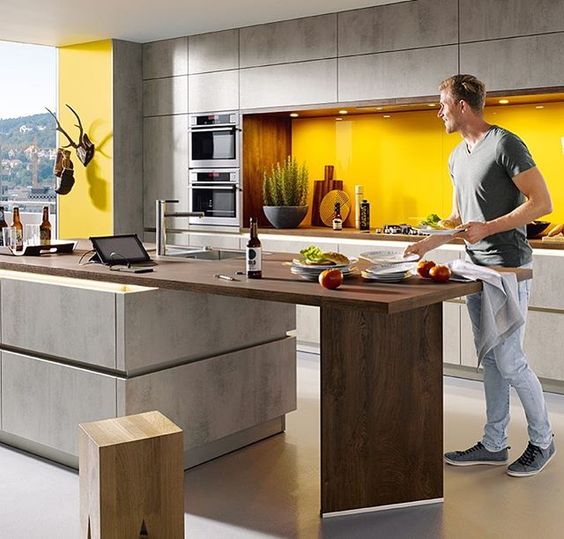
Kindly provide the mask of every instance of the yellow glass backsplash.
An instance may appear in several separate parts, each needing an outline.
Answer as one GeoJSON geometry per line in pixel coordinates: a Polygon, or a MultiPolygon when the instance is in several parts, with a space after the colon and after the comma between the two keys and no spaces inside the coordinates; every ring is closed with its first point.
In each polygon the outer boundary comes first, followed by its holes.
{"type": "MultiPolygon", "coordinates": [[[[331,164],[335,166],[335,179],[344,180],[344,189],[351,199],[352,211],[345,225],[354,227],[354,186],[359,184],[364,186],[364,196],[370,203],[371,227],[379,227],[386,223],[401,223],[416,224],[417,220],[433,212],[445,218],[451,211],[452,189],[448,171],[448,155],[461,139],[459,134],[446,135],[443,124],[437,117],[437,108],[428,111],[398,112],[372,114],[344,116],[338,122],[334,117],[295,119],[292,123],[292,153],[301,162],[306,162],[310,177],[310,202],[313,194],[313,180],[323,179],[324,165],[331,164]]],[[[545,219],[554,222],[564,222],[564,183],[561,178],[564,171],[564,103],[546,103],[539,109],[537,104],[495,106],[486,108],[485,117],[488,122],[499,125],[515,133],[525,141],[546,180],[553,199],[554,212],[545,219]]],[[[306,223],[311,223],[311,216],[307,215],[306,223]]]]}

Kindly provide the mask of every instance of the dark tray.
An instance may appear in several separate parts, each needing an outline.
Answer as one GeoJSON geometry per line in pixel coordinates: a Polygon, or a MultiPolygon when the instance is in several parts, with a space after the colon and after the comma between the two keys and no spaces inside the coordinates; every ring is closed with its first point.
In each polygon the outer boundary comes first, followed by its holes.
{"type": "Polygon", "coordinates": [[[53,254],[72,253],[77,242],[61,240],[52,240],[49,244],[39,245],[30,245],[24,246],[23,250],[19,251],[15,251],[9,247],[0,246],[0,254],[20,256],[39,256],[43,254],[53,254]]]}

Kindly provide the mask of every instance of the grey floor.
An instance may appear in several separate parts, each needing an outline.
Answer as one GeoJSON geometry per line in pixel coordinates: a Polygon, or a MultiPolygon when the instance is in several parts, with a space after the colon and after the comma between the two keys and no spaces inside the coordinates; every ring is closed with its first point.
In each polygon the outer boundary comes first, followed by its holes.
{"type": "MultiPolygon", "coordinates": [[[[316,355],[300,354],[298,373],[299,395],[298,410],[288,416],[287,432],[193,469],[185,474],[185,508],[186,538],[263,538],[267,537],[332,538],[451,538],[455,539],[476,538],[559,538],[564,536],[564,464],[559,454],[541,475],[530,478],[512,478],[506,475],[503,467],[445,468],[445,504],[324,520],[318,519],[319,503],[319,366],[316,355]]],[[[79,537],[78,473],[0,445],[0,539],[62,539],[79,537]]],[[[460,449],[472,444],[480,438],[483,409],[482,387],[479,382],[445,378],[445,446],[450,449],[460,449]]],[[[513,397],[511,432],[512,458],[518,458],[527,441],[525,422],[518,400],[513,397]]],[[[546,394],[557,441],[564,438],[564,396],[546,394]]]]}

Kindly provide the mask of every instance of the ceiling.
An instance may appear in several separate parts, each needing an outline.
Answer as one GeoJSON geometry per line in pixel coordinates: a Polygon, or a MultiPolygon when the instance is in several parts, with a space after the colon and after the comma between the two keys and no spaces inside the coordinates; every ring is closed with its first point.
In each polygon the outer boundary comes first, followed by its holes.
{"type": "Polygon", "coordinates": [[[396,3],[406,0],[161,0],[48,0],[2,0],[0,24],[0,40],[58,46],[87,42],[110,38],[121,39],[136,42],[144,42],[247,26],[314,15],[343,11],[377,5],[396,3]]]}

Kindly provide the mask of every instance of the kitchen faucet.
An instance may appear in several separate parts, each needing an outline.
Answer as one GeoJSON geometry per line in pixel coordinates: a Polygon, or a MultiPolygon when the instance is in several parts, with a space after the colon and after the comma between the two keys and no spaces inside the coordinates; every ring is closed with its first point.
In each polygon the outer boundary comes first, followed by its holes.
{"type": "Polygon", "coordinates": [[[168,217],[204,217],[204,212],[167,212],[167,204],[179,203],[179,200],[163,199],[156,199],[156,250],[157,256],[166,256],[166,224],[165,219],[168,217]]]}

